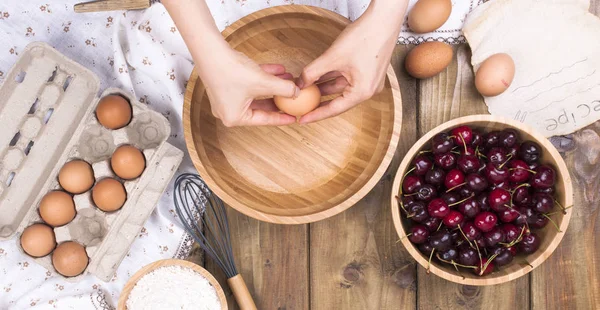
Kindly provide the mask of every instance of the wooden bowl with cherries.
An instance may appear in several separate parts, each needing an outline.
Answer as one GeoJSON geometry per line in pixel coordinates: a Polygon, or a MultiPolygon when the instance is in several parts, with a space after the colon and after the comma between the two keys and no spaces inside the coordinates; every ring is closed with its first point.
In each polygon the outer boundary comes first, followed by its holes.
{"type": "Polygon", "coordinates": [[[393,221],[401,242],[408,251],[427,271],[450,281],[468,285],[494,285],[514,280],[526,274],[544,262],[558,246],[564,235],[572,213],[573,199],[572,182],[565,163],[559,153],[547,139],[522,123],[488,115],[475,115],[452,120],[437,127],[422,137],[411,149],[402,162],[393,184],[391,199],[393,221]]]}

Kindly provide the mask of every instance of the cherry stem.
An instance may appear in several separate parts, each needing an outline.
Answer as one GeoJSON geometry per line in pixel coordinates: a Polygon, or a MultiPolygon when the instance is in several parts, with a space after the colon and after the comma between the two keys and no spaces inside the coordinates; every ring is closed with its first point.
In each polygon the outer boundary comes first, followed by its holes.
{"type": "Polygon", "coordinates": [[[506,164],[512,159],[513,155],[511,154],[509,154],[505,162],[500,165],[499,168],[500,169],[502,169],[504,166],[506,164]]]}
{"type": "Polygon", "coordinates": [[[407,234],[399,238],[400,239],[395,242],[397,243],[401,241],[406,238],[407,238],[412,235],[412,233],[408,233],[410,234],[407,234]]]}
{"type": "Polygon", "coordinates": [[[458,136],[462,142],[464,147],[465,153],[466,154],[468,153],[466,141],[465,141],[463,136],[461,135],[463,134],[459,134],[458,136]]]}
{"type": "Polygon", "coordinates": [[[418,154],[432,153],[434,151],[428,150],[423,150],[425,151],[420,151],[418,154]]]}
{"type": "Polygon", "coordinates": [[[467,184],[467,182],[464,182],[451,188],[446,191],[446,193],[448,193],[454,190],[467,184]]]}
{"type": "Polygon", "coordinates": [[[467,237],[462,230],[461,226],[459,225],[458,224],[458,228],[461,233],[465,239],[469,244],[472,249],[473,247],[473,245],[472,245],[470,240],[467,237]]]}
{"type": "Polygon", "coordinates": [[[408,197],[418,195],[418,193],[414,193],[410,194],[403,194],[403,196],[408,197]]]}
{"type": "Polygon", "coordinates": [[[426,272],[428,275],[430,272],[430,270],[432,258],[435,251],[435,248],[431,251],[428,262],[428,266],[426,272]]]}
{"type": "Polygon", "coordinates": [[[519,236],[519,237],[510,243],[509,244],[503,243],[499,243],[501,244],[508,248],[513,246],[522,240],[522,237],[525,230],[526,226],[523,226],[523,227],[519,236]]]}
{"type": "Polygon", "coordinates": [[[477,242],[475,242],[475,246],[478,253],[480,265],[481,270],[485,270],[483,269],[482,258],[481,253],[478,246],[477,242]]]}
{"type": "Polygon", "coordinates": [[[413,167],[413,168],[406,172],[403,178],[403,182],[405,177],[406,179],[406,175],[407,176],[412,172],[417,169],[415,168],[417,167],[413,167]]]}
{"type": "MultiPolygon", "coordinates": [[[[525,170],[533,174],[537,174],[538,173],[533,170],[520,167],[515,167],[517,168],[512,168],[508,169],[509,171],[520,170],[525,170]]],[[[525,184],[527,184],[526,182],[525,184]]]]}
{"type": "Polygon", "coordinates": [[[557,230],[558,232],[562,232],[562,231],[559,227],[557,223],[546,214],[541,214],[545,217],[552,223],[557,230]]]}
{"type": "Polygon", "coordinates": [[[555,198],[554,202],[562,209],[563,214],[566,214],[567,213],[566,210],[574,206],[570,206],[566,208],[561,205],[563,204],[560,204],[555,198]]]}
{"type": "Polygon", "coordinates": [[[497,254],[495,254],[491,256],[488,260],[484,266],[485,267],[480,270],[480,274],[478,275],[482,276],[484,272],[488,267],[491,262],[499,255],[497,254]]]}
{"type": "Polygon", "coordinates": [[[474,193],[472,194],[468,197],[462,200],[449,205],[449,207],[450,207],[461,204],[462,203],[474,197],[475,195],[474,193]]]}
{"type": "Polygon", "coordinates": [[[436,232],[440,230],[442,226],[443,222],[444,221],[441,221],[437,229],[436,228],[436,232]]]}
{"type": "Polygon", "coordinates": [[[408,216],[408,212],[404,206],[402,199],[397,195],[395,197],[398,203],[402,210],[404,210],[404,211],[408,216]]]}
{"type": "Polygon", "coordinates": [[[451,151],[451,153],[459,155],[461,155],[461,153],[457,151],[451,151]]]}
{"type": "MultiPolygon", "coordinates": [[[[445,263],[452,264],[456,267],[457,266],[461,267],[466,268],[476,269],[478,267],[476,266],[462,265],[455,262],[453,261],[455,260],[449,261],[445,260],[441,258],[440,258],[439,254],[436,254],[436,256],[440,261],[445,263]]],[[[457,270],[458,272],[458,269],[457,270]]]]}

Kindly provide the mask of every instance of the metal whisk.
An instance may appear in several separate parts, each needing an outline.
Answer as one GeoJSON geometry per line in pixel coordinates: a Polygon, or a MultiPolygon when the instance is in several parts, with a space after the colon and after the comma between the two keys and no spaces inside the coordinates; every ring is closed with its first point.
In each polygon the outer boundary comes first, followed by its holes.
{"type": "Polygon", "coordinates": [[[243,279],[237,270],[232,251],[228,220],[224,204],[206,185],[199,175],[186,173],[179,176],[175,181],[174,202],[176,211],[186,230],[223,271],[228,279],[228,283],[240,308],[244,310],[252,310],[257,309],[250,293],[243,279]]]}

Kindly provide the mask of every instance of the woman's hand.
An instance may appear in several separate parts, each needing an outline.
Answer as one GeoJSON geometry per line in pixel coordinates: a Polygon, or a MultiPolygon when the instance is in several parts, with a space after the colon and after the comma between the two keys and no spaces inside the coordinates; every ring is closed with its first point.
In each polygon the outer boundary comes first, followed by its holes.
{"type": "Polygon", "coordinates": [[[339,97],[327,102],[322,103],[320,107],[302,117],[299,123],[310,123],[341,114],[371,97],[382,90],[390,61],[404,17],[408,2],[407,0],[372,0],[371,5],[363,15],[344,30],[329,49],[321,56],[304,68],[299,85],[301,89],[314,83],[320,83],[319,87],[323,95],[337,94],[342,93],[339,97]]]}
{"type": "Polygon", "coordinates": [[[211,105],[213,115],[221,120],[225,126],[288,125],[296,122],[296,117],[279,112],[272,98],[262,99],[255,99],[275,96],[295,97],[299,94],[300,90],[292,80],[292,75],[286,72],[282,65],[268,64],[259,66],[243,54],[231,50],[214,57],[211,64],[205,65],[199,69],[199,73],[207,90],[211,105]]]}
{"type": "Polygon", "coordinates": [[[296,97],[301,90],[291,80],[291,75],[285,72],[285,68],[280,65],[264,65],[260,66],[242,54],[234,51],[223,38],[216,26],[208,8],[204,0],[164,0],[162,1],[178,28],[194,60],[199,75],[207,89],[213,114],[220,119],[227,126],[272,125],[287,125],[295,122],[297,118],[279,112],[275,106],[272,99],[260,99],[276,95],[288,97],[296,97]]]}

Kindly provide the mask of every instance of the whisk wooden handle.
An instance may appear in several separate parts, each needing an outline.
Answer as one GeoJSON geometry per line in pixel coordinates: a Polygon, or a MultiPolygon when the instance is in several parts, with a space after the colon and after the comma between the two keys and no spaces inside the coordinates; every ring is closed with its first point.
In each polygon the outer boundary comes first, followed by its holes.
{"type": "Polygon", "coordinates": [[[239,274],[227,280],[228,284],[231,289],[238,304],[241,310],[258,310],[251,295],[246,285],[244,280],[240,274],[239,274]]]}

